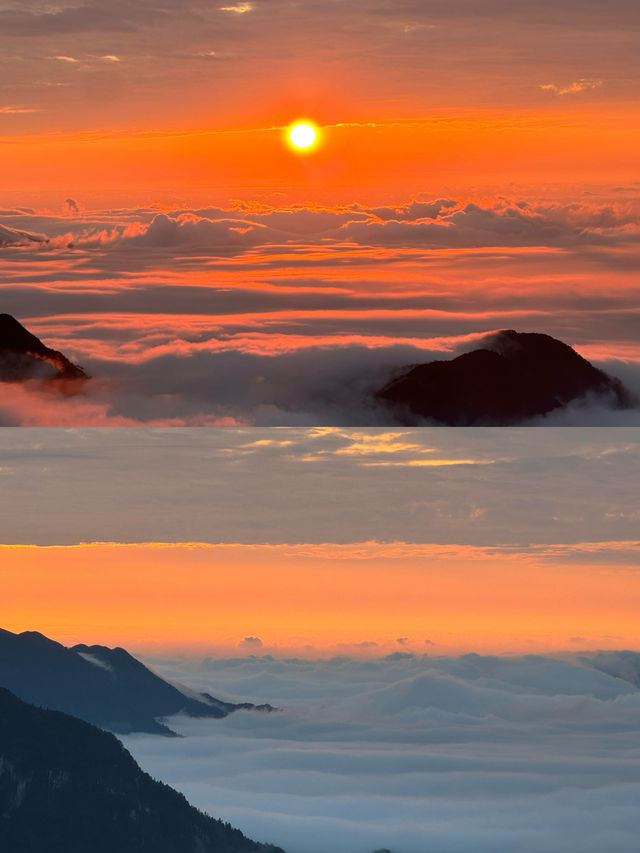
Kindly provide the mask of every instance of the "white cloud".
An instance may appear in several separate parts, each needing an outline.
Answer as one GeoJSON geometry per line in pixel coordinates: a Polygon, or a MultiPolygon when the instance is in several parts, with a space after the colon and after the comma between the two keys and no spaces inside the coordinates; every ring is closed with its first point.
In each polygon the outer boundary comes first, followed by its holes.
{"type": "Polygon", "coordinates": [[[531,656],[506,658],[487,657],[433,658],[400,654],[377,660],[337,659],[317,661],[263,657],[165,665],[167,674],[219,695],[270,702],[283,710],[271,715],[237,714],[220,721],[176,720],[175,725],[185,738],[172,740],[143,736],[122,738],[145,769],[182,790],[195,805],[232,822],[253,837],[274,841],[292,853],[359,853],[385,847],[403,853],[424,853],[426,848],[449,853],[541,853],[547,849],[559,853],[601,853],[605,850],[634,853],[640,824],[636,803],[640,790],[640,768],[633,757],[640,747],[640,693],[629,683],[575,662],[531,656]]]}

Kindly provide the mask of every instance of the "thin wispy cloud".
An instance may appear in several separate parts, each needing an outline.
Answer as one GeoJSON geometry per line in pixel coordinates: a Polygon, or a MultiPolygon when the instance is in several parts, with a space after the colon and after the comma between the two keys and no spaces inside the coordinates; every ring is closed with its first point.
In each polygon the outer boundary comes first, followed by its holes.
{"type": "Polygon", "coordinates": [[[244,2],[233,5],[220,7],[218,8],[222,11],[230,12],[238,14],[244,14],[253,10],[253,4],[247,2],[244,2]]]}
{"type": "Polygon", "coordinates": [[[590,91],[601,88],[603,85],[604,81],[599,79],[588,79],[582,78],[564,86],[559,86],[554,83],[541,84],[540,89],[551,92],[557,95],[575,94],[587,91],[590,91]]]}
{"type": "MultiPolygon", "coordinates": [[[[554,543],[626,543],[636,538],[639,507],[635,485],[640,473],[640,456],[635,428],[585,430],[415,429],[390,439],[387,429],[371,430],[371,442],[363,443],[361,430],[314,428],[265,429],[244,428],[188,430],[172,429],[0,430],[0,475],[7,508],[1,519],[0,542],[48,544],[98,541],[147,542],[157,540],[190,541],[277,542],[302,543],[388,541],[411,543],[530,546],[554,543]],[[463,465],[423,467],[403,464],[419,458],[458,461],[463,465]],[[125,508],[114,498],[123,479],[128,482],[132,501],[125,508]],[[537,488],[530,500],[522,500],[523,483],[537,488]],[[175,476],[168,477],[158,459],[170,461],[175,476]],[[378,461],[398,461],[398,466],[369,465],[378,461]],[[384,446],[391,443],[394,450],[386,460],[384,446]],[[37,479],[37,493],[28,486],[37,479]]],[[[609,547],[608,558],[617,559],[609,547]]]]}
{"type": "Polygon", "coordinates": [[[6,105],[4,106],[0,106],[0,114],[4,114],[9,115],[14,114],[18,115],[38,112],[39,110],[35,108],[18,105],[6,105]]]}

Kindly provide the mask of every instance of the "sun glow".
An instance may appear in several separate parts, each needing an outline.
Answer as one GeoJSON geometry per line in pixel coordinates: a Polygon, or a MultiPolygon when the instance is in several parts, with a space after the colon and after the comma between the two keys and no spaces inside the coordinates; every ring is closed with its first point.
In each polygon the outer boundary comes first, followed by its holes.
{"type": "Polygon", "coordinates": [[[494,653],[572,648],[600,648],[640,643],[637,615],[640,586],[639,573],[625,563],[628,546],[604,542],[517,548],[370,542],[255,545],[191,543],[90,544],[63,546],[0,546],[0,577],[2,581],[2,627],[12,631],[37,630],[71,644],[87,640],[135,648],[198,649],[224,648],[228,654],[245,635],[259,637],[266,647],[325,650],[342,643],[376,654],[397,649],[397,637],[406,637],[406,650],[424,651],[427,636],[443,654],[473,650],[494,653]],[[599,558],[609,552],[605,573],[599,558]],[[608,635],[614,618],[617,637],[608,635]]]}
{"type": "Polygon", "coordinates": [[[314,146],[317,142],[317,131],[315,127],[309,123],[303,122],[297,122],[290,127],[287,134],[289,142],[295,149],[307,150],[314,146]]]}

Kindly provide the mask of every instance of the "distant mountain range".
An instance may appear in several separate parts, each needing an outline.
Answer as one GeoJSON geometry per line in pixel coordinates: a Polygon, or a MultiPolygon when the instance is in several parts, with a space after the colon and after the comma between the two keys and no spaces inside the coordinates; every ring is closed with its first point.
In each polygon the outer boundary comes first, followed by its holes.
{"type": "Polygon", "coordinates": [[[0,629],[0,686],[7,688],[25,701],[71,714],[110,731],[123,734],[135,731],[169,735],[175,733],[159,719],[180,713],[196,717],[222,718],[239,709],[263,711],[274,710],[270,705],[238,704],[225,702],[205,693],[190,697],[154,673],[123,649],[81,645],[68,648],[36,632],[13,633],[0,629]]]}
{"type": "Polygon", "coordinates": [[[505,426],[517,424],[537,416],[545,415],[587,395],[597,396],[613,408],[627,408],[633,405],[631,395],[621,382],[593,366],[566,344],[547,335],[503,330],[483,341],[482,347],[449,360],[434,361],[409,368],[376,393],[376,397],[393,412],[394,420],[409,425],[418,425],[426,420],[449,426],[505,426]]]}
{"type": "Polygon", "coordinates": [[[0,316],[0,381],[22,381],[34,378],[49,380],[85,380],[89,378],[82,368],[74,364],[61,353],[48,347],[10,315],[3,312],[0,316]]]}
{"type": "Polygon", "coordinates": [[[0,848],[7,853],[284,853],[280,848],[252,841],[228,824],[210,817],[191,806],[181,794],[143,772],[116,737],[72,716],[27,704],[6,689],[0,687],[0,848]]]}

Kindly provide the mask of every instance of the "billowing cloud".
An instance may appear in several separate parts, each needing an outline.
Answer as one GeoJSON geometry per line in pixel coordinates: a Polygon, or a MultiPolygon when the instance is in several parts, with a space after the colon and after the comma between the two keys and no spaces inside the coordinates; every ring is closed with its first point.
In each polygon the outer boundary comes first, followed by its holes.
{"type": "Polygon", "coordinates": [[[627,681],[592,668],[588,661],[533,656],[444,658],[399,654],[380,659],[356,660],[343,656],[327,660],[263,657],[209,660],[199,668],[197,661],[158,662],[165,675],[218,695],[272,702],[282,712],[258,718],[241,713],[217,722],[179,718],[171,722],[185,737],[173,740],[131,735],[122,739],[145,769],[184,792],[195,805],[223,817],[255,837],[269,839],[296,853],[352,853],[380,848],[416,853],[432,848],[447,853],[508,853],[513,850],[598,853],[611,848],[630,853],[637,844],[640,771],[630,756],[638,746],[639,691],[627,681]]]}
{"type": "MultiPolygon", "coordinates": [[[[36,381],[6,387],[0,409],[5,423],[35,426],[183,425],[330,426],[374,427],[396,424],[394,413],[375,399],[375,392],[409,364],[445,357],[446,353],[402,346],[370,348],[364,345],[307,347],[274,355],[234,352],[224,347],[212,352],[207,347],[181,347],[178,353],[169,352],[135,363],[83,358],[83,366],[92,376],[105,377],[89,381],[74,395],[64,397],[48,386],[36,381]]],[[[605,400],[587,398],[525,424],[551,426],[585,425],[594,426],[639,426],[640,409],[612,409],[605,400]]],[[[640,388],[640,369],[626,372],[633,380],[632,388],[640,388]]],[[[438,461],[415,459],[411,465],[433,465],[438,461]]],[[[378,465],[404,464],[388,459],[369,462],[378,465]]]]}
{"type": "MultiPolygon", "coordinates": [[[[214,250],[220,241],[230,242],[237,247],[293,243],[308,247],[305,237],[331,245],[350,241],[381,247],[391,245],[437,249],[475,248],[496,246],[566,248],[576,244],[597,247],[640,240],[640,210],[636,201],[612,202],[573,202],[567,203],[520,200],[479,203],[442,199],[431,201],[415,201],[395,207],[367,207],[360,205],[326,207],[297,205],[281,208],[258,205],[240,205],[234,209],[212,208],[158,212],[153,209],[105,212],[78,221],[70,234],[68,225],[49,215],[32,218],[38,228],[48,227],[51,237],[61,233],[80,247],[116,246],[123,241],[161,248],[191,244],[214,250]]],[[[6,223],[13,226],[15,218],[6,217],[6,223]]]]}
{"type": "MultiPolygon", "coordinates": [[[[115,238],[136,245],[155,247],[161,248],[188,245],[205,246],[212,250],[219,248],[233,247],[238,249],[268,241],[260,232],[261,228],[248,221],[223,219],[213,220],[184,214],[174,219],[164,214],[157,214],[148,226],[137,231],[131,228],[115,238]]],[[[105,242],[109,243],[109,238],[105,237],[105,242]]]]}
{"type": "MultiPolygon", "coordinates": [[[[24,322],[33,333],[87,369],[97,380],[86,387],[82,398],[60,400],[58,425],[88,423],[85,402],[107,423],[215,423],[376,425],[390,420],[373,401],[373,392],[404,366],[457,354],[477,345],[486,333],[502,328],[546,332],[577,348],[578,352],[640,391],[640,343],[637,332],[638,285],[633,269],[640,232],[640,209],[634,200],[563,202],[520,199],[478,203],[448,199],[420,200],[383,208],[354,205],[333,207],[244,205],[163,211],[153,208],[88,212],[70,195],[60,215],[17,208],[0,214],[3,268],[0,272],[1,308],[24,322]]],[[[51,408],[34,385],[5,394],[5,421],[37,425],[51,408]]],[[[551,423],[636,424],[637,412],[612,412],[593,401],[552,416],[551,423]]]]}

